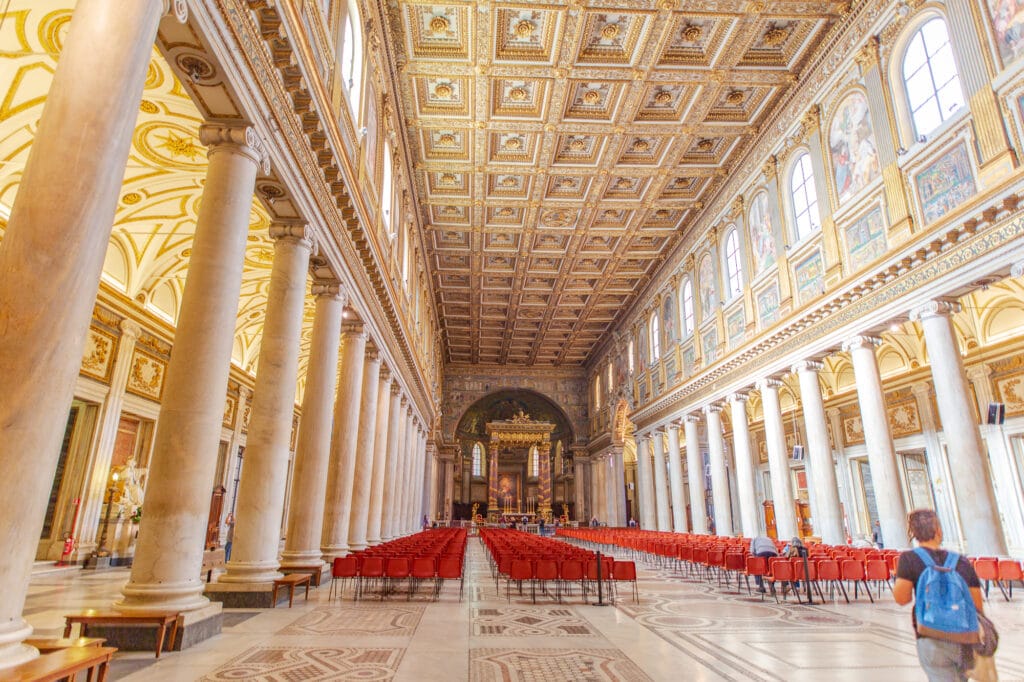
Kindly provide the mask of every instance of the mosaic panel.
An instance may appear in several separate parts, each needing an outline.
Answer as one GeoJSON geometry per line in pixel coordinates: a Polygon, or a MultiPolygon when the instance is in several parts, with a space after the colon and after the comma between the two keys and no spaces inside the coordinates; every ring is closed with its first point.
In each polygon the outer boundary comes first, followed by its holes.
{"type": "Polygon", "coordinates": [[[403,654],[403,649],[391,648],[312,647],[270,647],[260,646],[248,650],[202,678],[203,682],[216,682],[226,680],[251,680],[258,679],[262,682],[290,682],[315,679],[322,681],[359,680],[389,680],[394,677],[403,654]]]}
{"type": "Polygon", "coordinates": [[[598,636],[597,632],[591,627],[587,621],[577,616],[571,608],[561,607],[532,607],[502,607],[473,609],[472,619],[473,635],[478,636],[508,636],[515,637],[538,636],[553,637],[576,636],[598,636]]]}
{"type": "Polygon", "coordinates": [[[395,637],[405,637],[414,635],[425,607],[413,605],[386,605],[372,604],[364,606],[352,605],[321,607],[307,614],[276,633],[282,635],[303,635],[360,636],[371,635],[395,637]]]}
{"type": "Polygon", "coordinates": [[[548,650],[496,649],[481,648],[471,650],[471,679],[477,682],[531,682],[535,680],[585,680],[589,682],[639,682],[651,680],[631,661],[616,649],[552,649],[548,650]]]}

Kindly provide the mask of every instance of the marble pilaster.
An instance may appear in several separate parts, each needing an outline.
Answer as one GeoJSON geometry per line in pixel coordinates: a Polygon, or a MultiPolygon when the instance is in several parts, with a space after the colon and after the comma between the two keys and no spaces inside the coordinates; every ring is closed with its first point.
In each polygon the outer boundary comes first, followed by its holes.
{"type": "Polygon", "coordinates": [[[684,419],[684,430],[686,441],[687,474],[689,491],[691,524],[690,532],[697,534],[705,534],[709,532],[707,520],[707,514],[704,499],[704,466],[700,447],[699,426],[700,418],[696,415],[686,415],[684,419]]]}
{"type": "Polygon", "coordinates": [[[786,448],[784,427],[779,398],[778,389],[782,384],[776,379],[762,379],[758,384],[762,399],[762,409],[764,417],[766,442],[771,485],[771,498],[773,502],[776,524],[777,538],[788,539],[797,536],[799,527],[796,516],[795,501],[788,455],[786,448]]]}
{"type": "Polygon", "coordinates": [[[716,404],[711,404],[704,408],[707,427],[707,433],[709,449],[709,463],[711,472],[713,504],[714,508],[715,534],[722,536],[733,536],[733,527],[731,501],[728,486],[728,475],[726,466],[724,442],[722,431],[721,413],[722,407],[716,404]]]}
{"type": "Polygon", "coordinates": [[[818,375],[823,366],[820,362],[804,361],[793,366],[793,372],[797,374],[800,386],[804,422],[807,439],[807,472],[810,484],[815,491],[811,499],[813,505],[811,511],[815,532],[826,544],[845,544],[846,538],[842,520],[842,511],[832,451],[829,441],[825,412],[818,375]]]}
{"type": "Polygon", "coordinates": [[[314,281],[311,291],[316,300],[302,411],[292,475],[292,488],[285,547],[280,561],[283,567],[309,565],[323,561],[320,542],[323,523],[326,483],[331,441],[331,410],[337,382],[337,371],[343,303],[338,282],[329,280],[314,281]]]}
{"type": "Polygon", "coordinates": [[[883,390],[874,348],[881,342],[876,337],[858,336],[844,343],[844,350],[850,353],[852,359],[866,447],[883,539],[887,547],[905,547],[908,543],[906,523],[907,511],[901,488],[895,452],[889,428],[883,390]]]}
{"type": "Polygon", "coordinates": [[[754,478],[754,468],[746,404],[748,397],[745,393],[736,393],[729,397],[732,419],[735,462],[735,470],[742,534],[751,539],[759,534],[759,520],[757,500],[754,478]]]}
{"type": "Polygon", "coordinates": [[[952,480],[956,481],[956,499],[967,553],[977,556],[998,556],[1007,554],[1007,545],[996,503],[989,464],[969,397],[970,391],[950,315],[960,310],[959,304],[951,301],[932,300],[911,311],[911,319],[920,321],[927,347],[936,401],[949,454],[949,464],[952,480]]]}
{"type": "Polygon", "coordinates": [[[372,491],[377,415],[381,368],[381,360],[378,349],[371,342],[367,344],[362,383],[362,392],[360,400],[355,468],[352,484],[351,508],[349,520],[348,543],[350,551],[361,551],[367,547],[367,532],[372,491]]]}
{"type": "Polygon", "coordinates": [[[330,459],[328,467],[323,528],[321,538],[321,549],[327,562],[349,553],[348,536],[351,514],[352,485],[354,476],[358,444],[358,428],[367,339],[361,320],[347,319],[342,323],[341,346],[341,365],[335,402],[330,459]]]}
{"type": "Polygon", "coordinates": [[[387,466],[388,439],[391,398],[391,374],[387,367],[382,366],[379,378],[378,395],[374,441],[370,500],[366,534],[367,544],[371,546],[382,543],[382,531],[383,509],[386,479],[385,470],[387,466]]]}
{"type": "Polygon", "coordinates": [[[274,242],[274,257],[267,296],[267,302],[246,452],[246,475],[240,482],[235,515],[236,521],[232,553],[226,572],[218,581],[228,583],[269,583],[280,576],[278,553],[287,477],[307,271],[314,244],[308,227],[303,223],[289,224],[273,223],[269,233],[274,242]]]}

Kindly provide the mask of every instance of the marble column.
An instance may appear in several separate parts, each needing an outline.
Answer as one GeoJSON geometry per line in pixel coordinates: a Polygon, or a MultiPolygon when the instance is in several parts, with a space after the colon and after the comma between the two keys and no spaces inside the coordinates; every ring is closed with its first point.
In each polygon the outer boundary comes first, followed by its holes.
{"type": "Polygon", "coordinates": [[[773,502],[776,524],[777,538],[787,540],[798,535],[798,528],[793,487],[788,454],[786,450],[785,435],[778,390],[782,383],[776,379],[768,378],[760,381],[757,386],[761,393],[765,427],[766,443],[771,484],[771,498],[773,502]]]}
{"type": "Polygon", "coordinates": [[[270,279],[246,451],[246,475],[240,482],[235,515],[236,523],[232,553],[226,572],[218,581],[226,583],[269,583],[280,576],[278,556],[281,517],[283,513],[300,344],[306,278],[313,246],[312,236],[304,223],[288,224],[271,224],[270,235],[274,242],[274,257],[270,279]]]}
{"type": "Polygon", "coordinates": [[[100,410],[95,458],[87,466],[90,473],[83,500],[79,526],[82,530],[79,542],[79,557],[85,551],[95,549],[101,514],[109,486],[110,466],[119,425],[131,361],[136,342],[143,329],[131,319],[123,319],[119,325],[122,333],[117,342],[117,350],[110,377],[110,386],[100,410]]]}
{"type": "Polygon", "coordinates": [[[244,256],[257,171],[264,159],[262,145],[251,128],[205,125],[200,128],[200,141],[209,148],[209,167],[198,216],[189,267],[155,435],[142,520],[131,575],[116,606],[121,611],[147,611],[159,609],[198,610],[208,604],[200,574],[211,491],[216,465],[215,453],[219,444],[242,278],[244,256]]]}
{"type": "Polygon", "coordinates": [[[574,489],[575,519],[581,523],[585,523],[588,519],[586,509],[585,490],[584,492],[585,483],[584,464],[582,460],[582,454],[578,452],[574,452],[573,464],[574,470],[574,489]]]}
{"type": "Polygon", "coordinates": [[[403,456],[402,479],[400,490],[400,520],[399,527],[400,535],[407,535],[410,531],[411,525],[411,503],[412,471],[414,464],[413,449],[413,442],[417,428],[417,424],[410,404],[407,414],[408,421],[405,440],[403,444],[404,452],[403,456]]]}
{"type": "Polygon", "coordinates": [[[760,526],[756,490],[754,478],[754,468],[746,405],[748,397],[746,393],[734,393],[729,398],[731,411],[735,460],[735,472],[742,533],[746,538],[752,538],[758,535],[760,526]]]}
{"type": "Polygon", "coordinates": [[[32,631],[21,615],[56,467],[111,231],[158,23],[166,5],[159,0],[139,0],[113,13],[105,0],[81,0],[77,4],[0,246],[0,327],[0,371],[5,387],[0,393],[0,468],[10,491],[0,519],[0,544],[6,558],[0,564],[0,574],[6,593],[0,608],[0,669],[34,658],[38,651],[21,643],[32,631]]]}
{"type": "Polygon", "coordinates": [[[404,437],[404,414],[406,407],[406,399],[401,394],[401,388],[396,380],[391,386],[387,442],[387,449],[385,473],[385,493],[382,505],[382,540],[386,542],[396,538],[396,523],[397,513],[396,504],[398,485],[400,478],[401,454],[400,445],[404,437]]]}
{"type": "Polygon", "coordinates": [[[537,507],[537,513],[549,522],[552,520],[552,482],[550,456],[550,442],[544,442],[539,448],[538,494],[537,507]]]}
{"type": "Polygon", "coordinates": [[[709,461],[712,483],[712,495],[714,510],[715,534],[722,536],[733,536],[731,501],[728,486],[728,477],[725,458],[724,442],[722,432],[721,412],[722,407],[716,404],[712,404],[705,407],[705,412],[709,449],[709,461]]]}
{"type": "Polygon", "coordinates": [[[428,497],[427,508],[429,517],[432,522],[438,520],[439,512],[439,503],[438,498],[441,487],[439,484],[439,477],[443,475],[444,467],[444,463],[439,461],[438,454],[432,450],[429,455],[429,463],[427,491],[428,497]]]}
{"type": "Polygon", "coordinates": [[[335,403],[330,457],[328,468],[325,501],[324,521],[321,538],[321,550],[327,562],[349,553],[348,536],[350,521],[352,489],[358,445],[358,428],[367,339],[361,320],[352,319],[343,321],[341,339],[341,366],[335,403]]]}
{"type": "Polygon", "coordinates": [[[880,338],[865,336],[858,336],[844,343],[844,350],[850,353],[852,359],[866,447],[883,539],[887,547],[906,547],[909,541],[907,535],[907,511],[901,489],[895,451],[890,434],[882,385],[874,348],[880,343],[880,338]]]}
{"type": "Polygon", "coordinates": [[[381,360],[378,349],[371,343],[367,344],[362,383],[362,393],[360,403],[355,467],[352,488],[351,507],[348,540],[349,550],[360,551],[367,547],[367,532],[372,492],[378,401],[380,384],[381,360]]]}
{"type": "Polygon", "coordinates": [[[607,522],[607,487],[605,482],[605,478],[606,463],[603,455],[592,457],[591,464],[593,493],[594,501],[594,513],[600,522],[607,522]]]}
{"type": "Polygon", "coordinates": [[[382,366],[380,371],[373,454],[373,460],[368,520],[366,533],[368,545],[373,546],[382,543],[382,531],[383,509],[386,479],[385,472],[387,461],[390,408],[392,402],[391,395],[391,373],[387,367],[382,366]]]}
{"type": "Polygon", "coordinates": [[[324,501],[331,440],[332,402],[335,395],[343,302],[339,282],[332,280],[315,280],[311,290],[316,300],[302,411],[292,475],[292,488],[285,547],[280,561],[283,567],[310,565],[323,561],[320,544],[324,513],[324,501]]]}
{"type": "Polygon", "coordinates": [[[622,447],[616,447],[612,454],[612,464],[610,473],[611,479],[611,492],[614,503],[614,517],[615,525],[620,526],[626,526],[628,521],[626,514],[625,492],[625,467],[622,447]]]}
{"type": "Polygon", "coordinates": [[[846,537],[842,521],[842,511],[834,462],[828,434],[825,411],[818,374],[824,368],[820,362],[804,361],[793,366],[792,371],[797,374],[800,387],[804,422],[807,439],[807,474],[814,493],[811,499],[813,505],[811,511],[815,532],[827,544],[845,544],[846,537]]]}
{"type": "Polygon", "coordinates": [[[687,533],[686,522],[686,503],[683,493],[682,466],[681,462],[679,436],[679,424],[672,422],[667,427],[669,477],[672,503],[672,525],[675,532],[680,533],[687,533]]]}
{"type": "Polygon", "coordinates": [[[498,457],[499,449],[497,441],[490,441],[488,449],[488,516],[491,517],[496,514],[500,515],[503,510],[499,508],[498,497],[498,457]]]}
{"type": "Polygon", "coordinates": [[[708,534],[707,518],[704,499],[704,466],[701,454],[699,432],[699,417],[695,415],[686,415],[684,422],[684,429],[686,440],[687,473],[689,490],[692,526],[689,532],[697,534],[708,534]]]}
{"type": "Polygon", "coordinates": [[[661,531],[670,531],[672,527],[668,502],[667,473],[664,448],[664,431],[656,430],[652,436],[653,470],[653,479],[655,487],[654,499],[656,511],[657,529],[661,531]]]}
{"type": "Polygon", "coordinates": [[[956,486],[956,504],[959,512],[967,553],[977,556],[999,556],[1007,554],[1007,545],[995,499],[987,454],[982,443],[973,407],[970,402],[970,392],[950,315],[960,310],[959,303],[943,300],[932,300],[911,311],[911,319],[919,321],[923,329],[933,381],[936,402],[949,454],[949,467],[956,486]]]}
{"type": "MultiPolygon", "coordinates": [[[[939,436],[940,430],[933,406],[932,398],[934,391],[930,381],[920,381],[911,386],[920,417],[921,431],[925,441],[925,449],[929,479],[934,497],[934,505],[943,529],[943,545],[964,552],[963,535],[957,512],[954,507],[954,491],[948,465],[948,459],[939,436]]],[[[828,413],[834,433],[841,433],[838,410],[834,416],[831,409],[828,413]]]]}
{"type": "Polygon", "coordinates": [[[640,490],[638,496],[640,511],[640,527],[647,530],[657,530],[657,523],[653,475],[650,452],[651,444],[651,438],[648,434],[638,435],[636,439],[637,443],[638,475],[640,490]]]}

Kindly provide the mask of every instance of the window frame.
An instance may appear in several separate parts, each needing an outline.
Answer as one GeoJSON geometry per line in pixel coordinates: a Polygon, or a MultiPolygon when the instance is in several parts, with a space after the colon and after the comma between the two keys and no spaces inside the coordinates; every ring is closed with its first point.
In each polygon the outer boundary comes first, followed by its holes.
{"type": "Polygon", "coordinates": [[[478,440],[473,445],[471,452],[471,476],[483,478],[483,469],[484,449],[478,440]]]}
{"type": "Polygon", "coordinates": [[[364,50],[360,11],[356,0],[349,0],[345,5],[345,11],[342,21],[341,41],[339,45],[340,61],[339,75],[349,108],[350,113],[354,119],[359,119],[362,101],[362,71],[364,60],[364,50]]]}
{"type": "Polygon", "coordinates": [[[687,276],[684,280],[684,282],[680,289],[681,317],[684,338],[688,338],[694,334],[696,329],[696,318],[693,291],[692,277],[687,276]]]}
{"type": "Polygon", "coordinates": [[[653,312],[649,321],[649,347],[651,352],[650,363],[653,364],[661,358],[660,330],[659,313],[656,311],[653,312]]]}
{"type": "Polygon", "coordinates": [[[742,269],[742,260],[740,252],[739,234],[736,226],[732,226],[726,233],[722,243],[722,255],[726,279],[727,303],[742,295],[744,284],[744,279],[742,269]],[[730,241],[734,242],[731,250],[730,241]],[[735,261],[731,262],[734,257],[735,261]]]}
{"type": "Polygon", "coordinates": [[[821,230],[821,204],[818,195],[817,179],[815,175],[810,150],[804,149],[795,155],[789,169],[788,177],[789,207],[791,218],[793,243],[797,244],[811,238],[821,230]],[[808,200],[805,209],[798,213],[796,199],[798,189],[796,185],[796,175],[798,170],[802,170],[802,163],[806,159],[808,173],[803,178],[803,183],[800,189],[804,189],[804,198],[809,200],[807,187],[813,196],[813,201],[808,200]],[[801,233],[800,222],[801,216],[806,216],[809,225],[807,233],[801,233]]]}

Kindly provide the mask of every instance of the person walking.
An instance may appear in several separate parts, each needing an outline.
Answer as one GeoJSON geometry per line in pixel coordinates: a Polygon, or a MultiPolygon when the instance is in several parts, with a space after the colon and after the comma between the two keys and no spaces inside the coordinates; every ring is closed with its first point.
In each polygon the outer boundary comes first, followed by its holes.
{"type": "Polygon", "coordinates": [[[918,543],[918,549],[903,552],[899,559],[892,593],[897,604],[902,605],[915,602],[912,621],[917,639],[917,650],[919,661],[930,682],[967,682],[967,672],[973,664],[970,626],[962,634],[946,630],[952,619],[966,618],[968,625],[973,615],[973,636],[977,635],[977,615],[983,612],[982,592],[979,578],[966,558],[955,553],[941,548],[943,532],[936,512],[927,508],[911,511],[908,518],[909,533],[918,543]],[[943,582],[939,590],[923,590],[919,586],[943,582]],[[928,624],[920,623],[925,603],[928,607],[928,624]],[[932,596],[942,592],[942,599],[932,596]],[[961,594],[962,604],[955,600],[961,594]]]}

